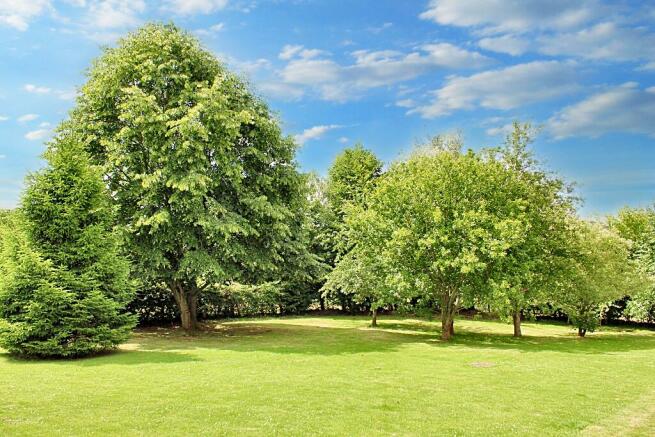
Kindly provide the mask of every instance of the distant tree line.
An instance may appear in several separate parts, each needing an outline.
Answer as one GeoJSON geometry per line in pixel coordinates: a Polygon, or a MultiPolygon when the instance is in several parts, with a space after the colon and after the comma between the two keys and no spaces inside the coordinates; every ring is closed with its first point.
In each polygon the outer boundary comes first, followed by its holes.
{"type": "Polygon", "coordinates": [[[521,322],[527,315],[563,313],[582,335],[597,328],[603,315],[652,322],[655,317],[654,267],[655,217],[654,209],[626,209],[604,222],[588,222],[575,216],[576,199],[568,184],[543,168],[529,150],[535,133],[530,125],[517,123],[503,146],[469,151],[458,136],[436,136],[388,166],[361,145],[343,150],[324,177],[298,172],[293,138],[282,135],[278,122],[265,103],[191,36],[172,25],[149,24],[124,38],[94,62],[69,118],[60,125],[45,154],[46,168],[30,176],[19,209],[0,214],[0,347],[23,355],[76,357],[112,348],[124,341],[136,323],[178,323],[193,332],[202,318],[295,314],[317,309],[371,314],[374,327],[380,310],[440,314],[444,341],[455,335],[455,317],[462,308],[487,311],[513,322],[514,336],[521,336],[521,322]]]}

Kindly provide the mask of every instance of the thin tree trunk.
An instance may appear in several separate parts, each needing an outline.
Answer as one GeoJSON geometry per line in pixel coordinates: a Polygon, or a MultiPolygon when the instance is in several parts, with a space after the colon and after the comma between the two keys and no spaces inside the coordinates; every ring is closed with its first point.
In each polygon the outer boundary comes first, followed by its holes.
{"type": "Polygon", "coordinates": [[[198,292],[199,291],[195,290],[188,295],[191,323],[191,330],[196,330],[198,326],[198,316],[197,312],[198,302],[198,292]]]}
{"type": "Polygon", "coordinates": [[[445,341],[449,341],[454,334],[454,310],[453,297],[449,294],[442,296],[441,321],[441,339],[445,341]]]}
{"type": "Polygon", "coordinates": [[[441,317],[441,339],[445,341],[449,341],[452,336],[453,329],[454,329],[452,320],[451,320],[449,312],[447,309],[443,309],[441,317]]]}
{"type": "Polygon", "coordinates": [[[518,310],[513,313],[513,320],[514,334],[513,332],[514,337],[520,337],[522,336],[521,325],[521,314],[520,310],[518,310]]]}
{"type": "Polygon", "coordinates": [[[586,331],[586,329],[582,328],[578,328],[578,336],[581,337],[585,337],[586,331]]]}
{"type": "Polygon", "coordinates": [[[372,307],[372,312],[371,327],[377,327],[377,314],[378,308],[376,307],[372,307]]]}

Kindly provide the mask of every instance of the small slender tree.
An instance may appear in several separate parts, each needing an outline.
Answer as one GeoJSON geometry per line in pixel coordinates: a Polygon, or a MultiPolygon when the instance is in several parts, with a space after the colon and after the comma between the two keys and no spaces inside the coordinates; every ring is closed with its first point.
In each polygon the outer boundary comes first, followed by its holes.
{"type": "Polygon", "coordinates": [[[119,251],[118,239],[113,232],[113,218],[108,195],[98,172],[91,165],[81,143],[74,138],[64,136],[55,140],[45,155],[48,165],[46,169],[32,176],[22,201],[20,226],[15,222],[11,233],[3,238],[3,274],[0,280],[0,344],[11,352],[28,355],[75,357],[113,348],[127,339],[136,321],[135,317],[125,312],[124,308],[133,297],[133,287],[129,278],[129,264],[119,251]]]}
{"type": "MultiPolygon", "coordinates": [[[[328,208],[330,212],[322,217],[332,220],[327,225],[332,228],[329,235],[331,239],[330,244],[334,266],[338,265],[356,243],[350,233],[349,222],[346,216],[349,210],[363,208],[366,204],[367,198],[374,188],[382,172],[383,164],[371,150],[365,149],[360,143],[352,147],[344,150],[336,157],[334,162],[329,169],[325,189],[325,194],[328,208]]],[[[361,293],[355,291],[356,288],[352,282],[348,284],[333,277],[328,286],[324,287],[324,297],[328,295],[336,296],[340,301],[343,310],[348,306],[352,310],[353,304],[366,305],[370,299],[365,299],[361,293]]],[[[362,253],[358,255],[349,257],[347,264],[351,267],[357,266],[362,267],[361,263],[354,264],[356,258],[363,262],[362,253]]],[[[364,270],[359,269],[360,274],[364,274],[364,270]]]]}
{"type": "Polygon", "coordinates": [[[615,217],[609,217],[610,228],[623,238],[630,241],[630,256],[638,265],[643,274],[650,278],[653,285],[614,302],[613,306],[620,308],[625,305],[623,315],[633,319],[651,322],[655,321],[655,210],[652,206],[647,208],[622,208],[615,217]]]}
{"type": "Polygon", "coordinates": [[[572,223],[574,231],[570,244],[571,256],[565,269],[561,271],[559,285],[553,300],[568,316],[570,321],[577,328],[579,337],[584,337],[587,332],[592,332],[599,326],[602,312],[605,306],[619,297],[635,293],[652,286],[647,279],[640,271],[635,261],[630,259],[628,242],[600,224],[578,221],[572,223]]]}
{"type": "Polygon", "coordinates": [[[378,310],[386,305],[398,303],[400,296],[393,288],[388,285],[389,270],[379,252],[381,238],[384,238],[384,233],[379,225],[382,224],[374,217],[375,211],[365,210],[358,206],[353,205],[346,215],[346,237],[352,245],[349,252],[342,256],[333,270],[327,275],[327,279],[323,289],[330,291],[339,291],[352,296],[357,303],[370,305],[371,315],[371,327],[377,327],[378,310]]]}

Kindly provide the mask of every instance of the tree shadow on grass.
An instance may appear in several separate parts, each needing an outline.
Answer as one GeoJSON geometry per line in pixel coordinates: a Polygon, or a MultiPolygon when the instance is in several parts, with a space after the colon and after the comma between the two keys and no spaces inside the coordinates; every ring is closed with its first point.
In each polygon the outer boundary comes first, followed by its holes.
{"type": "Polygon", "coordinates": [[[562,334],[550,336],[527,335],[517,338],[510,334],[489,332],[479,329],[464,328],[456,329],[456,333],[450,342],[444,342],[439,339],[441,328],[435,324],[417,321],[416,323],[380,323],[378,328],[390,330],[412,330],[429,333],[434,336],[433,340],[427,342],[437,347],[461,346],[484,349],[514,350],[527,353],[547,351],[580,354],[607,354],[625,352],[637,350],[655,350],[655,335],[616,332],[593,333],[584,338],[580,338],[571,331],[570,335],[562,334]]]}
{"type": "Polygon", "coordinates": [[[527,336],[519,338],[506,334],[489,334],[461,331],[450,344],[457,345],[464,345],[469,347],[499,349],[511,349],[526,353],[547,351],[578,354],[606,354],[626,352],[641,350],[655,350],[655,337],[633,335],[591,336],[583,339],[573,336],[569,337],[527,336]]]}
{"type": "Polygon", "coordinates": [[[203,330],[193,335],[187,335],[180,329],[153,328],[136,330],[130,342],[119,349],[85,358],[48,360],[29,359],[7,355],[7,360],[28,364],[52,363],[86,367],[112,365],[133,365],[154,364],[161,365],[199,361],[203,361],[201,350],[229,351],[242,353],[265,352],[278,354],[337,355],[395,352],[408,344],[426,344],[445,351],[453,347],[463,347],[472,349],[513,350],[522,353],[557,352],[571,354],[608,354],[642,350],[655,350],[655,335],[613,332],[591,335],[584,339],[566,335],[513,337],[509,334],[485,332],[483,327],[456,327],[456,336],[449,342],[440,341],[440,328],[437,323],[418,320],[380,320],[378,328],[368,328],[365,319],[356,326],[339,327],[306,325],[299,320],[286,320],[282,323],[262,321],[214,322],[205,324],[203,330]]]}
{"type": "Polygon", "coordinates": [[[206,326],[204,330],[193,336],[186,336],[180,332],[170,333],[165,330],[156,335],[151,332],[137,332],[134,337],[140,351],[159,351],[205,349],[214,349],[239,352],[266,352],[284,354],[341,355],[382,352],[398,350],[405,345],[421,343],[443,348],[456,346],[477,349],[515,350],[524,353],[531,353],[548,351],[575,354],[607,354],[641,350],[655,350],[655,335],[606,333],[581,339],[573,335],[534,336],[526,335],[519,339],[509,334],[493,333],[475,329],[460,328],[450,342],[440,341],[440,327],[435,323],[416,321],[399,323],[391,321],[379,322],[378,328],[366,328],[364,323],[357,327],[333,327],[304,325],[300,323],[273,323],[262,321],[233,323],[216,322],[206,326]]]}
{"type": "Polygon", "coordinates": [[[74,358],[42,359],[17,355],[6,354],[6,358],[10,362],[24,364],[48,364],[87,367],[113,365],[132,365],[155,364],[169,364],[187,362],[201,361],[199,358],[187,353],[182,353],[171,351],[162,351],[130,350],[118,349],[118,350],[102,352],[86,357],[74,358]]]}
{"type": "Polygon", "coordinates": [[[160,331],[159,335],[155,335],[151,332],[136,332],[134,338],[139,344],[139,350],[150,351],[208,349],[241,352],[267,352],[283,354],[340,355],[391,351],[395,350],[408,343],[418,343],[430,338],[429,334],[415,335],[347,327],[312,326],[299,324],[258,322],[220,323],[213,323],[194,335],[185,335],[181,332],[167,333],[160,331]]]}

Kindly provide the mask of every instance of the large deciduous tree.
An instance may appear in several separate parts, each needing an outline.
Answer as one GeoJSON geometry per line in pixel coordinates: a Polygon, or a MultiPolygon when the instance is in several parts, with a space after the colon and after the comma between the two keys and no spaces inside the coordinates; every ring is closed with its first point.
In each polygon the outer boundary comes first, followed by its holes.
{"type": "Polygon", "coordinates": [[[94,62],[70,120],[62,129],[80,136],[95,162],[101,164],[118,211],[118,222],[126,232],[126,240],[143,277],[152,282],[167,284],[179,307],[183,327],[189,330],[196,328],[198,294],[208,287],[233,281],[251,282],[276,270],[293,243],[292,226],[295,199],[299,196],[302,181],[294,160],[296,146],[291,138],[282,136],[277,122],[264,102],[250,92],[245,83],[227,70],[209,51],[202,49],[196,39],[172,25],[149,24],[120,40],[116,48],[109,48],[94,62]]]}
{"type": "Polygon", "coordinates": [[[47,168],[31,177],[18,214],[14,214],[1,239],[3,247],[0,281],[0,344],[9,351],[27,355],[74,357],[113,348],[127,339],[136,321],[135,317],[126,313],[124,308],[133,297],[133,287],[129,277],[129,264],[119,251],[118,239],[113,231],[112,209],[108,194],[97,169],[91,166],[88,158],[77,138],[67,137],[56,138],[45,155],[48,162],[47,168]]]}

